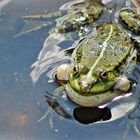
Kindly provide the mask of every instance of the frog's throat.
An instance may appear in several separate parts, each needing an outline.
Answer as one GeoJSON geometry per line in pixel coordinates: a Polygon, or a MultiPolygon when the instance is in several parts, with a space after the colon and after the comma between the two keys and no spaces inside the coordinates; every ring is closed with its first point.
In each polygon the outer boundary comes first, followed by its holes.
{"type": "Polygon", "coordinates": [[[91,68],[87,75],[87,79],[90,79],[88,78],[92,77],[92,72],[100,60],[103,56],[106,49],[108,45],[106,44],[108,44],[108,40],[111,38],[113,31],[113,26],[114,25],[110,24],[110,30],[109,34],[107,38],[103,43],[103,48],[98,58],[95,62],[93,66],[91,68]]]}

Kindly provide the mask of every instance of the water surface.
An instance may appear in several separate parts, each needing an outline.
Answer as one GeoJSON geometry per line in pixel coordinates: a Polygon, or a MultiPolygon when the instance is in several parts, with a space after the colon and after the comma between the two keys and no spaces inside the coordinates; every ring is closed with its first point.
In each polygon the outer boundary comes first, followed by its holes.
{"type": "MultiPolygon", "coordinates": [[[[110,104],[109,107],[117,114],[114,114],[114,120],[105,122],[100,122],[88,125],[82,124],[76,121],[69,120],[61,118],[58,114],[52,112],[53,122],[53,128],[50,127],[51,120],[48,118],[46,118],[40,122],[38,121],[44,114],[47,110],[48,106],[45,100],[44,95],[46,90],[52,94],[54,90],[59,85],[55,82],[52,83],[52,73],[55,72],[50,70],[54,69],[58,65],[64,62],[69,62],[68,58],[64,59],[61,55],[64,48],[70,47],[74,41],[72,40],[62,43],[58,47],[56,43],[55,46],[48,46],[50,47],[49,51],[53,52],[54,55],[49,55],[48,50],[43,56],[51,57],[42,64],[45,66],[48,65],[47,70],[42,68],[39,76],[36,83],[34,85],[31,76],[31,71],[32,73],[31,65],[35,63],[38,56],[42,48],[45,44],[45,40],[52,37],[48,35],[48,31],[55,25],[55,21],[50,27],[42,26],[40,29],[33,32],[29,32],[20,36],[16,36],[23,28],[25,23],[20,19],[20,17],[29,15],[42,14],[49,12],[53,12],[59,10],[59,7],[70,0],[51,0],[53,1],[45,0],[23,0],[25,1],[19,0],[5,0],[5,4],[1,4],[4,0],[0,2],[0,65],[0,121],[0,139],[3,140],[50,140],[63,140],[67,139],[70,140],[85,139],[89,140],[93,139],[100,140],[109,140],[113,138],[115,140],[122,140],[123,138],[132,140],[137,140],[140,138],[137,132],[137,128],[140,128],[139,119],[135,118],[139,112],[139,105],[137,108],[134,115],[134,119],[129,120],[127,114],[136,104],[139,99],[139,87],[137,87],[137,92],[136,96],[126,98],[119,101],[115,101],[114,104],[110,104]],[[127,105],[129,108],[126,112],[126,107],[127,105]],[[117,120],[115,117],[120,115],[117,120]],[[121,109],[122,113],[117,110],[121,109]],[[116,111],[116,106],[119,106],[116,111]],[[47,62],[50,59],[49,63],[47,62]]],[[[68,112],[72,114],[73,109],[76,105],[71,102],[72,101],[67,100],[66,102],[68,112]]],[[[139,64],[134,73],[130,76],[138,82],[139,82],[139,64]]],[[[56,35],[55,38],[59,37],[59,39],[64,40],[63,36],[60,35],[56,35]]],[[[42,25],[40,21],[36,23],[37,27],[42,25]]],[[[65,103],[64,99],[61,98],[62,102],[65,103]]],[[[43,25],[47,24],[43,21],[43,25]]],[[[49,41],[51,45],[54,43],[49,41]]],[[[66,8],[63,5],[62,9],[66,8]]],[[[55,19],[51,19],[52,21],[55,19]]]]}

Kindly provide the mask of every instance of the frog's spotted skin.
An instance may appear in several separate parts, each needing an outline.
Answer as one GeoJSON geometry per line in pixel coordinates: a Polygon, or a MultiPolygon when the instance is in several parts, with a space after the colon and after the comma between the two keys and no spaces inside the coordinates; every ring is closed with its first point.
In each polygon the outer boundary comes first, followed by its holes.
{"type": "Polygon", "coordinates": [[[122,9],[119,13],[119,19],[123,24],[127,28],[131,31],[137,34],[140,34],[140,17],[137,12],[136,9],[132,9],[128,8],[126,9],[122,9]]]}
{"type": "Polygon", "coordinates": [[[125,31],[119,29],[115,24],[106,24],[106,23],[101,26],[97,28],[97,32],[92,36],[85,39],[84,40],[78,47],[78,48],[76,51],[75,60],[78,65],[79,62],[88,68],[97,69],[101,66],[108,69],[105,70],[109,71],[112,70],[122,62],[126,57],[130,50],[132,46],[131,39],[128,39],[127,36],[126,32],[123,32],[125,31]],[[77,58],[78,54],[79,53],[80,53],[81,57],[82,58],[77,58]],[[122,56],[123,54],[123,57],[119,57],[122,56]],[[79,52],[80,51],[81,51],[81,53],[79,52]],[[92,61],[95,60],[97,61],[92,61]],[[81,49],[82,47],[82,51],[81,49]]]}
{"type": "MultiPolygon", "coordinates": [[[[66,87],[66,91],[69,97],[75,102],[83,106],[97,106],[104,103],[109,101],[113,98],[117,96],[119,96],[125,92],[119,93],[121,92],[114,92],[114,88],[116,84],[116,80],[122,73],[129,57],[129,53],[133,48],[134,47],[133,43],[131,39],[127,37],[127,32],[123,31],[115,24],[108,23],[104,23],[97,27],[97,29],[93,36],[88,36],[80,43],[72,54],[73,62],[72,62],[75,67],[82,66],[82,68],[77,71],[74,70],[70,75],[69,82],[65,87],[66,87]],[[101,74],[101,73],[106,73],[104,78],[101,74]]],[[[135,63],[135,56],[133,59],[131,58],[132,63],[135,63]]],[[[133,68],[131,68],[132,72],[133,68]]]]}
{"type": "Polygon", "coordinates": [[[73,4],[71,7],[70,12],[69,10],[68,14],[61,23],[59,23],[57,27],[59,32],[67,32],[79,29],[79,28],[92,23],[100,16],[104,9],[104,5],[100,3],[96,0],[86,0],[86,1],[79,3],[73,4]]]}

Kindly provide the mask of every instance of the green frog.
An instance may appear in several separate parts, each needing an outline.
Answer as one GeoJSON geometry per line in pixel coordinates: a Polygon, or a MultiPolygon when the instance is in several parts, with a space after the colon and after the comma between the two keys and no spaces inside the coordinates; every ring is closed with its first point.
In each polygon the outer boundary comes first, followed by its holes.
{"type": "MultiPolygon", "coordinates": [[[[56,71],[56,79],[63,87],[57,88],[55,93],[53,94],[46,93],[46,100],[50,107],[63,117],[68,119],[72,119],[71,115],[68,114],[64,109],[58,102],[57,93],[65,89],[67,95],[72,101],[81,106],[90,107],[96,107],[110,102],[116,97],[120,96],[124,96],[128,93],[131,88],[133,84],[131,80],[127,78],[127,74],[132,72],[135,67],[137,59],[137,55],[136,46],[139,46],[139,44],[129,36],[127,32],[118,25],[112,22],[112,18],[109,23],[105,23],[106,19],[103,24],[99,22],[93,33],[83,38],[77,43],[76,48],[67,50],[66,51],[67,54],[71,53],[71,64],[64,64],[59,66],[56,71]]],[[[95,21],[95,19],[99,18],[105,6],[96,2],[98,1],[88,0],[80,3],[75,4],[71,5],[69,14],[64,17],[56,27],[59,32],[66,32],[76,30],[95,21]],[[95,14],[89,14],[90,10],[95,12],[95,14]],[[93,3],[97,4],[96,9],[93,4],[93,3]],[[93,6],[89,7],[90,3],[93,6]],[[91,9],[88,11],[87,9],[91,9]]],[[[48,48],[46,44],[49,44],[51,51],[52,43],[53,39],[45,41],[44,46],[35,64],[33,65],[34,69],[32,74],[32,78],[36,82],[40,76],[47,69],[46,67],[50,65],[43,62],[47,61],[46,56],[54,53],[50,51],[47,55],[48,48]]],[[[130,8],[126,8],[119,11],[120,18],[127,27],[127,29],[133,28],[132,32],[136,32],[139,30],[137,22],[132,16],[131,13],[135,10],[130,10],[130,8]],[[128,14],[131,20],[129,24],[128,14]]],[[[109,15],[109,19],[114,14],[117,10],[109,15]]],[[[62,57],[62,53],[57,52],[57,55],[62,57]]],[[[46,114],[48,115],[50,108],[46,114]]],[[[60,60],[58,56],[58,62],[60,60]]],[[[41,120],[44,118],[46,117],[42,117],[41,120]]],[[[57,49],[57,46],[54,47],[57,49]]],[[[58,39],[55,35],[56,39],[58,39]]]]}
{"type": "Polygon", "coordinates": [[[48,32],[51,34],[55,32],[60,33],[64,33],[79,30],[82,26],[83,28],[86,26],[90,24],[95,22],[101,15],[105,9],[105,5],[99,0],[85,0],[81,2],[73,2],[72,4],[68,4],[69,6],[69,8],[65,9],[66,10],[66,14],[63,16],[62,17],[63,13],[64,10],[61,11],[57,11],[53,13],[50,13],[42,15],[30,15],[21,17],[22,21],[23,19],[25,23],[25,25],[21,31],[21,32],[14,36],[16,37],[39,29],[43,27],[46,27],[52,24],[49,20],[50,19],[55,17],[56,18],[56,27],[52,28],[53,29],[48,32]]]}
{"type": "Polygon", "coordinates": [[[131,38],[127,36],[127,32],[119,27],[113,23],[103,23],[97,26],[95,31],[93,35],[89,35],[84,38],[77,44],[76,49],[72,53],[72,60],[71,65],[64,65],[65,68],[63,70],[63,65],[58,68],[56,77],[59,82],[64,85],[67,94],[70,99],[76,103],[82,106],[90,107],[97,106],[104,104],[110,101],[114,98],[121,95],[125,95],[129,91],[131,87],[131,81],[124,74],[131,72],[134,68],[136,63],[137,53],[134,42],[131,38]]]}
{"type": "Polygon", "coordinates": [[[140,16],[138,15],[138,11],[135,9],[126,8],[121,10],[120,9],[119,15],[119,19],[123,24],[125,27],[131,31],[136,34],[140,34],[140,16]]]}
{"type": "Polygon", "coordinates": [[[59,32],[66,32],[76,30],[80,28],[80,27],[84,27],[84,26],[92,23],[97,19],[99,18],[103,11],[105,7],[101,2],[98,1],[100,0],[87,0],[85,1],[71,5],[71,7],[66,17],[59,23],[58,24],[56,28],[57,28],[59,32]]]}

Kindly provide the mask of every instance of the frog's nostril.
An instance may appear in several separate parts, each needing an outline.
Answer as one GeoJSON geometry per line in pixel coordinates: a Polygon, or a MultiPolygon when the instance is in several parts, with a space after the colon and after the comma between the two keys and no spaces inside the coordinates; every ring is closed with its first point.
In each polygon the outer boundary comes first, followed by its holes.
{"type": "Polygon", "coordinates": [[[80,84],[81,90],[84,92],[89,92],[93,85],[93,83],[91,82],[86,81],[82,80],[81,79],[80,84]]]}

